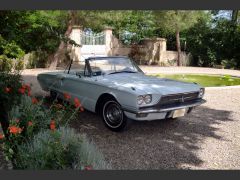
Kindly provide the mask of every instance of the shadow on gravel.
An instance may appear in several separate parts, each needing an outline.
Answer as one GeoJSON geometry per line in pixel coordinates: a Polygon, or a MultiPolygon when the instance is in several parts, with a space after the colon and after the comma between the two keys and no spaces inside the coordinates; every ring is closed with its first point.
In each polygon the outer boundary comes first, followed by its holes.
{"type": "Polygon", "coordinates": [[[105,128],[101,119],[93,113],[87,112],[80,114],[79,120],[72,122],[72,126],[80,132],[82,133],[86,133],[89,138],[97,145],[100,151],[104,154],[106,159],[111,163],[114,169],[184,169],[192,165],[196,166],[201,165],[202,161],[196,154],[197,150],[199,149],[202,142],[205,138],[213,138],[221,140],[225,140],[216,134],[217,129],[213,127],[214,124],[218,124],[225,121],[232,121],[230,118],[230,112],[226,111],[211,109],[202,105],[196,109],[189,115],[183,118],[180,118],[176,120],[163,120],[147,122],[138,122],[134,121],[128,130],[121,133],[115,133],[105,128]]]}

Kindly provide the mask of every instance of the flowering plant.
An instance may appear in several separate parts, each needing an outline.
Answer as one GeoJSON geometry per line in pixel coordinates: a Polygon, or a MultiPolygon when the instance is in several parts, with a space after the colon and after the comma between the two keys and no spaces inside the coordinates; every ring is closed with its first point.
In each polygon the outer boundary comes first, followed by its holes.
{"type": "MultiPolygon", "coordinates": [[[[74,100],[74,104],[67,103],[71,96],[66,93],[64,101],[60,103],[56,100],[49,104],[46,99],[47,98],[39,99],[31,96],[31,89],[30,85],[26,84],[22,84],[18,90],[19,100],[19,104],[13,106],[11,110],[8,114],[9,120],[9,126],[5,134],[6,134],[7,138],[0,134],[0,140],[5,140],[4,147],[5,152],[7,159],[12,161],[15,166],[18,166],[16,161],[18,154],[19,146],[28,142],[31,141],[35,134],[39,133],[40,131],[47,130],[55,131],[61,126],[67,126],[70,121],[75,118],[80,108],[83,108],[80,102],[76,97],[74,100]]],[[[4,90],[9,93],[13,90],[9,88],[4,90]]]]}
{"type": "MultiPolygon", "coordinates": [[[[74,98],[72,104],[68,102],[72,98],[70,94],[64,93],[64,99],[62,102],[55,100],[49,103],[47,98],[40,99],[31,96],[31,89],[30,85],[22,84],[17,91],[19,98],[19,103],[14,105],[9,112],[9,125],[6,132],[6,136],[2,133],[0,133],[0,142],[3,142],[6,159],[12,161],[14,169],[79,169],[84,170],[101,169],[105,169],[109,168],[102,156],[91,143],[89,143],[85,137],[77,133],[72,129],[68,127],[68,122],[76,118],[76,115],[84,110],[78,98],[74,98]]],[[[5,93],[10,93],[14,90],[9,87],[5,88],[5,93]]]]}
{"type": "Polygon", "coordinates": [[[9,122],[8,121],[8,115],[7,117],[8,111],[10,111],[14,105],[18,104],[20,100],[20,96],[19,95],[18,90],[21,86],[22,81],[19,72],[12,72],[14,73],[6,72],[0,72],[0,110],[1,108],[0,115],[0,123],[2,126],[4,132],[6,132],[8,127],[9,122]]]}

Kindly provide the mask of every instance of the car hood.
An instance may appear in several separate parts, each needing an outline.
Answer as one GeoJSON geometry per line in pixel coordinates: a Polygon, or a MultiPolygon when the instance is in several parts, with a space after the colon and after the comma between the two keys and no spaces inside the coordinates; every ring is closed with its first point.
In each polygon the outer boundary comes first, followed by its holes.
{"type": "Polygon", "coordinates": [[[141,94],[159,94],[163,95],[170,94],[183,93],[195,91],[199,91],[201,87],[198,85],[194,83],[190,83],[179,81],[172,80],[164,78],[160,78],[149,76],[143,75],[145,74],[135,73],[117,73],[119,74],[115,74],[105,75],[98,79],[98,82],[113,88],[118,88],[116,89],[134,92],[140,95],[141,94]]]}

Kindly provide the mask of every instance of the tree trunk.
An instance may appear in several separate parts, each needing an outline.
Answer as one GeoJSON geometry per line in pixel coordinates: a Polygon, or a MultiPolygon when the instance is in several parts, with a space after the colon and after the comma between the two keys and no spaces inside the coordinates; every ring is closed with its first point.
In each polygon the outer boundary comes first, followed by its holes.
{"type": "MultiPolygon", "coordinates": [[[[67,46],[62,40],[58,48],[53,57],[53,58],[49,67],[49,69],[56,69],[58,63],[60,58],[66,53],[64,53],[65,51],[67,46]]],[[[72,30],[72,26],[74,25],[76,17],[76,12],[72,11],[70,11],[70,21],[69,19],[67,29],[64,35],[65,37],[69,37],[72,30]]]]}
{"type": "Polygon", "coordinates": [[[237,23],[238,15],[238,11],[240,10],[232,10],[232,15],[231,19],[234,25],[238,24],[237,23]]]}
{"type": "Polygon", "coordinates": [[[177,66],[181,66],[181,51],[180,36],[179,29],[177,29],[176,32],[176,46],[178,55],[177,60],[177,66]]]}

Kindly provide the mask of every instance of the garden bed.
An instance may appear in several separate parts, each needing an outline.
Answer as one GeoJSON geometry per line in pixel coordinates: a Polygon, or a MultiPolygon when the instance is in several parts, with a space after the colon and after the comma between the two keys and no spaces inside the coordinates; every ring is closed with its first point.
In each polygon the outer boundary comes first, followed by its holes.
{"type": "Polygon", "coordinates": [[[69,122],[75,120],[78,114],[84,110],[79,100],[70,96],[70,95],[64,92],[64,99],[61,101],[54,99],[43,97],[38,99],[32,95],[31,86],[28,84],[22,84],[19,73],[15,78],[15,75],[10,73],[2,73],[0,77],[2,81],[0,84],[0,99],[2,103],[0,105],[2,111],[0,113],[1,116],[0,127],[4,131],[0,131],[0,168],[8,168],[9,161],[13,169],[44,169],[48,170],[55,169],[76,169],[80,170],[103,169],[109,169],[110,167],[108,163],[106,163],[102,154],[97,149],[93,143],[89,142],[88,138],[83,134],[78,133],[73,129],[69,127],[69,122]],[[12,83],[13,79],[16,82],[12,83]]]}

